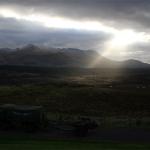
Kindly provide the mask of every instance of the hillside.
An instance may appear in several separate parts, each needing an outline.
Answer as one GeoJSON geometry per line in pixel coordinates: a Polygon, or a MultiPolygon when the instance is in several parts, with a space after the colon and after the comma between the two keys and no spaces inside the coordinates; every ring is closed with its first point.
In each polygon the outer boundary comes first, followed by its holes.
{"type": "Polygon", "coordinates": [[[63,49],[57,48],[50,48],[48,49],[44,48],[40,48],[36,46],[32,45],[28,45],[22,48],[12,49],[10,49],[6,48],[0,49],[0,65],[18,65],[33,66],[37,66],[58,67],[69,67],[94,68],[116,68],[120,67],[127,68],[145,68],[150,67],[150,65],[136,60],[132,60],[122,61],[122,62],[110,60],[106,58],[101,56],[98,52],[91,50],[83,50],[71,48],[61,48],[63,49]]]}

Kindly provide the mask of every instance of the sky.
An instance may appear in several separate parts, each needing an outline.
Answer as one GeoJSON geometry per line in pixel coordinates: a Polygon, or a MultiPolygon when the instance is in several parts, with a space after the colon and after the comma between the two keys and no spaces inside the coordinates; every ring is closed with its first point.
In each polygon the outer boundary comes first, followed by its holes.
{"type": "Polygon", "coordinates": [[[118,60],[133,59],[137,59],[146,62],[150,63],[150,0],[23,0],[0,0],[0,48],[4,47],[13,48],[20,47],[24,46],[28,44],[34,44],[40,46],[48,47],[69,48],[76,48],[88,50],[89,49],[98,51],[102,55],[111,59],[118,60]]]}

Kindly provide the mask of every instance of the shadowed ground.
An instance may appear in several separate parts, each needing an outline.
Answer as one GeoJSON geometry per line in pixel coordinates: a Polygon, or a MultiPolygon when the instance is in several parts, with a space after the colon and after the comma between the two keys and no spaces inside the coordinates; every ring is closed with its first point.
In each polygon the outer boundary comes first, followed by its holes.
{"type": "Polygon", "coordinates": [[[90,142],[68,141],[28,141],[24,140],[26,141],[6,141],[1,144],[0,145],[0,149],[3,150],[12,150],[10,149],[17,150],[19,149],[24,150],[60,150],[123,150],[148,150],[150,149],[150,145],[142,144],[124,144],[120,143],[102,142],[90,142]]]}

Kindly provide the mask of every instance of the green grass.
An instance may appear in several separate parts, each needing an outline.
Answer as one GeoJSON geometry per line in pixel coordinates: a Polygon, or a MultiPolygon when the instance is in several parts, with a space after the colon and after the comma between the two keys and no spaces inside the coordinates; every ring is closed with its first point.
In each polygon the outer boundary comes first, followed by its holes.
{"type": "Polygon", "coordinates": [[[148,150],[150,149],[150,145],[144,144],[127,144],[113,143],[97,142],[93,142],[69,141],[6,141],[4,142],[0,142],[0,149],[3,150],[148,150]]]}
{"type": "Polygon", "coordinates": [[[124,89],[125,90],[115,89],[103,88],[99,86],[92,87],[88,86],[83,86],[68,84],[66,80],[66,84],[61,84],[57,85],[49,83],[42,85],[34,85],[30,84],[24,85],[0,86],[0,104],[7,103],[25,104],[32,105],[42,105],[46,107],[49,112],[56,112],[74,114],[101,116],[132,115],[141,116],[145,114],[149,113],[149,109],[150,105],[149,101],[150,97],[149,90],[142,91],[138,92],[133,89],[132,90],[124,89]]]}

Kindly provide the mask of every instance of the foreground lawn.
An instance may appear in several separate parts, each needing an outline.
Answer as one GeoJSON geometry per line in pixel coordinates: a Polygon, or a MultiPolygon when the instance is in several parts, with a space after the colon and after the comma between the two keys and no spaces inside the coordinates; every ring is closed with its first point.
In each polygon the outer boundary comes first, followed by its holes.
{"type": "Polygon", "coordinates": [[[19,141],[21,140],[15,141],[3,141],[3,139],[0,143],[0,150],[148,150],[150,149],[150,145],[146,144],[123,144],[115,143],[97,142],[88,142],[70,141],[19,141]]]}

